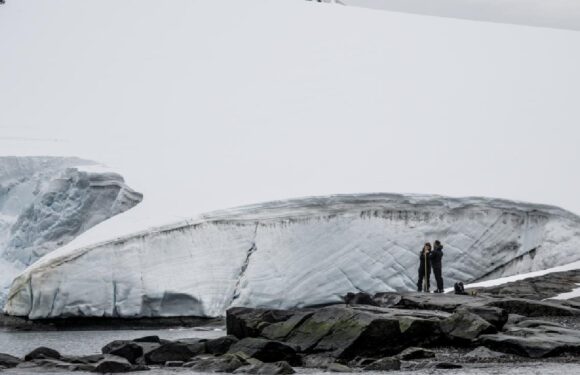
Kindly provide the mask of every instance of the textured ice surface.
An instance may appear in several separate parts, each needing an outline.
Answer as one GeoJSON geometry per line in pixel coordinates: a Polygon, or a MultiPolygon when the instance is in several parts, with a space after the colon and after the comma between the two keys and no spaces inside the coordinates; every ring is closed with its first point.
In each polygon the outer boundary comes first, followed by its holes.
{"type": "Polygon", "coordinates": [[[445,245],[444,276],[448,285],[458,280],[471,281],[543,269],[580,260],[580,220],[576,215],[555,207],[483,198],[454,198],[384,194],[316,197],[266,203],[210,213],[197,218],[88,246],[66,246],[39,260],[14,281],[6,307],[7,313],[35,318],[70,316],[167,316],[184,315],[219,316],[230,306],[256,306],[287,308],[340,301],[340,296],[351,291],[411,290],[415,288],[418,252],[425,241],[441,240],[445,245]]]}
{"type": "Polygon", "coordinates": [[[127,210],[141,201],[141,195],[128,188],[120,175],[109,172],[86,172],[93,168],[95,163],[75,158],[25,157],[0,157],[0,304],[13,277],[39,258],[58,247],[64,245],[83,232],[106,219],[127,210]]]}

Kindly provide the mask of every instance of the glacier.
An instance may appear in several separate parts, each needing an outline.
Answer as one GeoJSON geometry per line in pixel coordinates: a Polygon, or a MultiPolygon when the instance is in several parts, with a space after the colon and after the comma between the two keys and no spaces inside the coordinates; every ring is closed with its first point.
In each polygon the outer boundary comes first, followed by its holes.
{"type": "Polygon", "coordinates": [[[55,249],[68,243],[80,234],[99,223],[131,208],[142,200],[142,195],[129,188],[120,175],[103,169],[94,162],[72,157],[0,157],[0,302],[1,304],[13,277],[40,258],[55,249]]]}
{"type": "Polygon", "coordinates": [[[86,246],[65,246],[47,255],[31,266],[14,281],[5,308],[6,313],[35,319],[77,316],[106,317],[162,317],[191,315],[209,317],[222,316],[229,306],[247,306],[285,309],[336,302],[347,292],[356,291],[368,292],[414,290],[416,281],[418,252],[424,242],[439,239],[444,243],[444,278],[448,286],[457,280],[472,282],[558,266],[580,260],[580,216],[556,207],[489,198],[449,198],[440,196],[383,194],[360,194],[313,197],[271,202],[212,212],[198,217],[86,246]]]}

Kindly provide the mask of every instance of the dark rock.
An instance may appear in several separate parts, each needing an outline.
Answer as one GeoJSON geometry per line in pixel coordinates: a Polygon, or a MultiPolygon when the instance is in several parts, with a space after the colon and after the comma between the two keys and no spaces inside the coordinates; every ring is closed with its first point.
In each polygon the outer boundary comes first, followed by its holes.
{"type": "Polygon", "coordinates": [[[177,341],[161,345],[143,355],[146,364],[163,364],[169,361],[182,361],[187,362],[191,358],[198,354],[203,353],[203,345],[199,341],[190,343],[177,341]]]}
{"type": "Polygon", "coordinates": [[[230,321],[234,320],[238,334],[250,331],[270,339],[279,338],[303,353],[308,354],[318,353],[326,356],[348,360],[357,357],[382,357],[396,354],[407,347],[415,345],[423,345],[437,343],[443,336],[439,327],[440,322],[449,317],[449,313],[429,311],[415,311],[367,306],[330,306],[317,309],[288,311],[283,314],[275,310],[276,316],[284,316],[284,319],[273,323],[259,322],[257,316],[265,314],[263,309],[253,314],[247,308],[238,312],[230,311],[230,321]]]}
{"type": "Polygon", "coordinates": [[[26,355],[24,358],[26,361],[30,361],[36,359],[49,359],[47,358],[55,359],[59,359],[61,358],[61,354],[57,351],[53,349],[45,347],[40,347],[35,349],[26,355]]]}
{"type": "Polygon", "coordinates": [[[365,371],[393,371],[400,370],[401,366],[401,363],[399,359],[392,357],[388,357],[376,361],[365,367],[364,368],[365,371]]]}
{"type": "Polygon", "coordinates": [[[288,344],[276,341],[259,338],[244,338],[231,346],[228,353],[235,353],[240,352],[264,362],[271,362],[286,361],[293,364],[297,364],[300,362],[295,349],[288,344]]]}
{"type": "Polygon", "coordinates": [[[407,361],[410,360],[433,358],[435,357],[435,352],[427,349],[419,348],[415,347],[411,347],[406,349],[402,352],[397,355],[397,358],[407,361]]]}
{"type": "Polygon", "coordinates": [[[245,366],[241,367],[234,371],[234,373],[260,374],[269,375],[279,375],[294,374],[295,372],[293,368],[285,361],[278,361],[280,362],[268,363],[264,363],[245,366]]]}
{"type": "Polygon", "coordinates": [[[236,337],[232,335],[225,336],[205,342],[205,351],[210,354],[219,355],[225,354],[230,348],[234,344],[239,341],[236,337]]]}
{"type": "Polygon", "coordinates": [[[92,371],[100,373],[117,373],[133,371],[135,370],[131,363],[124,358],[111,355],[107,355],[105,358],[97,363],[92,371]]]}
{"type": "Polygon", "coordinates": [[[482,334],[489,334],[496,333],[497,329],[491,324],[477,315],[474,314],[466,310],[459,310],[440,324],[441,329],[451,340],[460,341],[470,341],[475,339],[482,334]]]}
{"type": "Polygon", "coordinates": [[[133,342],[146,343],[154,343],[161,344],[161,339],[157,336],[153,336],[155,335],[151,336],[148,336],[142,337],[132,340],[133,342]]]}
{"type": "Polygon", "coordinates": [[[164,364],[166,368],[167,367],[183,367],[184,363],[183,361],[169,361],[164,364]]]}
{"type": "Polygon", "coordinates": [[[550,302],[529,300],[528,299],[506,298],[504,299],[492,299],[486,302],[486,306],[492,306],[501,308],[510,314],[517,314],[529,317],[552,316],[580,316],[580,309],[577,309],[559,304],[550,302]]]}
{"type": "Polygon", "coordinates": [[[463,367],[462,365],[452,363],[444,362],[439,362],[441,363],[437,363],[435,366],[436,369],[459,369],[463,367]]]}
{"type": "Polygon", "coordinates": [[[8,354],[0,353],[0,366],[7,367],[5,368],[10,368],[15,367],[22,362],[19,358],[12,356],[8,354]]]}
{"type": "Polygon", "coordinates": [[[137,343],[132,341],[116,340],[104,346],[101,350],[103,354],[110,354],[118,356],[127,359],[131,364],[135,364],[138,358],[142,356],[144,353],[143,347],[137,343]]]}
{"type": "Polygon", "coordinates": [[[348,305],[364,305],[379,306],[373,299],[373,297],[367,293],[361,292],[358,293],[346,293],[348,294],[343,297],[344,302],[348,305]]]}
{"type": "Polygon", "coordinates": [[[245,365],[246,363],[243,358],[237,355],[233,354],[226,354],[219,357],[204,358],[200,360],[195,362],[191,367],[192,370],[200,372],[219,372],[232,373],[237,369],[245,365]]]}
{"type": "Polygon", "coordinates": [[[573,353],[580,353],[580,331],[560,327],[548,326],[540,326],[533,328],[526,328],[514,326],[508,326],[505,332],[496,334],[483,335],[479,338],[479,342],[483,345],[493,350],[533,358],[539,358],[553,356],[568,352],[573,353]]]}
{"type": "Polygon", "coordinates": [[[400,323],[399,318],[369,311],[345,307],[326,307],[318,310],[309,318],[289,335],[286,341],[291,344],[299,347],[301,351],[311,353],[326,353],[331,356],[348,360],[357,356],[372,357],[394,354],[403,349],[406,341],[402,330],[412,326],[419,326],[422,322],[400,323]]]}
{"type": "Polygon", "coordinates": [[[302,312],[298,311],[292,316],[288,319],[284,321],[271,324],[263,328],[261,332],[261,336],[273,340],[284,341],[292,331],[296,329],[314,314],[314,311],[308,311],[302,312]]]}
{"type": "Polygon", "coordinates": [[[103,355],[88,355],[86,356],[76,357],[83,363],[95,363],[105,358],[104,357],[103,355]]]}
{"type": "Polygon", "coordinates": [[[458,308],[458,310],[466,310],[473,314],[477,315],[491,324],[498,330],[501,330],[508,320],[509,314],[505,310],[498,307],[490,306],[486,306],[469,305],[458,308]]]}
{"type": "Polygon", "coordinates": [[[226,325],[228,334],[233,335],[239,339],[250,337],[258,337],[260,334],[263,328],[271,324],[281,322],[287,320],[295,314],[293,311],[266,309],[257,309],[238,307],[227,309],[226,316],[226,325]]]}
{"type": "Polygon", "coordinates": [[[580,283],[580,270],[569,270],[571,271],[556,272],[540,276],[529,278],[495,286],[486,288],[479,288],[480,291],[499,296],[524,298],[528,299],[543,300],[564,293],[569,292],[576,288],[578,283],[580,283]]]}
{"type": "Polygon", "coordinates": [[[472,304],[482,304],[490,299],[489,298],[464,295],[445,294],[408,293],[410,294],[401,295],[401,300],[396,304],[391,307],[420,310],[439,310],[449,312],[453,312],[460,307],[472,304]]]}

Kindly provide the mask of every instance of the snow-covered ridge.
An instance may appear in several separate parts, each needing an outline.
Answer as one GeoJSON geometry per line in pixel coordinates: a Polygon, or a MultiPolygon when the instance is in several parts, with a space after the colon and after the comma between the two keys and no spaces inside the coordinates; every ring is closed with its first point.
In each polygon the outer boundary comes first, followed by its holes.
{"type": "Polygon", "coordinates": [[[44,255],[59,247],[64,245],[89,228],[138,204],[143,196],[128,187],[120,175],[104,170],[97,172],[91,172],[97,165],[93,162],[76,158],[56,157],[0,157],[0,260],[2,271],[0,290],[0,304],[3,299],[4,289],[8,287],[12,277],[44,255]]]}
{"type": "Polygon", "coordinates": [[[407,290],[415,288],[418,252],[423,242],[441,239],[445,245],[445,275],[447,282],[477,280],[484,276],[490,278],[565,264],[580,259],[580,219],[572,213],[555,207],[495,199],[386,194],[367,194],[306,198],[272,202],[209,213],[190,220],[83,247],[66,246],[45,257],[24,272],[13,284],[6,308],[7,313],[35,318],[73,316],[167,316],[184,315],[219,316],[230,306],[263,306],[285,308],[339,301],[342,294],[354,290],[373,292],[389,290],[407,290]]]}

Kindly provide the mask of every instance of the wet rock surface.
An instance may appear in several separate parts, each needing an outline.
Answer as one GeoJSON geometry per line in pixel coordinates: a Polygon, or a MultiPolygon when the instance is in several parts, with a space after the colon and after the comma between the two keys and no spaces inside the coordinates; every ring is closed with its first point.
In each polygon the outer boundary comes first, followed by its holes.
{"type": "Polygon", "coordinates": [[[545,275],[516,281],[492,287],[482,288],[475,288],[476,292],[500,296],[512,296],[535,300],[542,300],[552,298],[557,295],[570,292],[574,289],[578,288],[578,284],[580,284],[580,270],[570,270],[572,271],[556,272],[545,275]]]}
{"type": "Polygon", "coordinates": [[[165,368],[180,371],[259,374],[291,374],[296,371],[293,367],[313,368],[328,372],[453,370],[478,364],[503,363],[507,364],[549,360],[580,364],[580,332],[577,328],[580,321],[580,310],[573,306],[512,297],[438,295],[413,293],[407,294],[384,293],[368,298],[356,297],[361,301],[372,299],[373,304],[345,304],[290,310],[235,308],[229,310],[226,318],[228,335],[211,339],[190,338],[170,341],[152,335],[131,340],[115,340],[102,347],[102,354],[72,357],[44,347],[35,349],[22,359],[0,353],[0,366],[33,369],[37,371],[88,371],[106,373],[116,373],[165,368]],[[537,309],[548,315],[538,317],[537,309]]]}
{"type": "MultiPolygon", "coordinates": [[[[559,319],[579,320],[580,309],[556,303],[512,297],[507,298],[482,295],[418,294],[379,293],[372,298],[372,304],[364,305],[350,304],[292,310],[276,310],[237,308],[229,310],[226,319],[228,332],[242,340],[249,338],[275,339],[291,345],[302,359],[304,367],[317,367],[326,368],[334,362],[369,370],[387,369],[390,363],[430,359],[436,355],[428,349],[445,346],[471,350],[482,347],[464,359],[473,362],[495,359],[511,360],[513,355],[528,359],[549,357],[580,353],[580,330],[560,324],[559,319]]],[[[436,368],[456,368],[443,360],[436,368]]],[[[369,300],[358,296],[359,301],[369,300]]]]}

